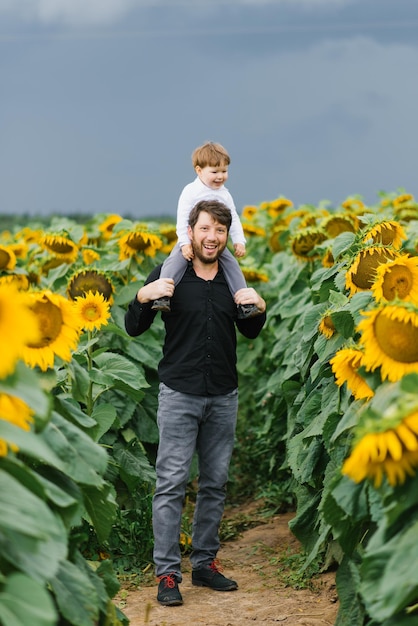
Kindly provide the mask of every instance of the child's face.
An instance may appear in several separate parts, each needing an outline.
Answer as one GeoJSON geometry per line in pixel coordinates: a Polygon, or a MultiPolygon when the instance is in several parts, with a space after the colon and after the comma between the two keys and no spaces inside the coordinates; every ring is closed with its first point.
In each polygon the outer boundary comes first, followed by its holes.
{"type": "Polygon", "coordinates": [[[198,176],[203,183],[207,186],[212,189],[218,189],[223,186],[228,178],[228,165],[224,165],[216,166],[206,166],[202,168],[200,166],[196,166],[195,170],[198,176]]]}

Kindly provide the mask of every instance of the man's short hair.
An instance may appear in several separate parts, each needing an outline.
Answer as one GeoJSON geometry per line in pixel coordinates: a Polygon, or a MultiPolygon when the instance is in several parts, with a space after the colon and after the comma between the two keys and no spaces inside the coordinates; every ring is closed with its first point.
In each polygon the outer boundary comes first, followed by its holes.
{"type": "Polygon", "coordinates": [[[215,200],[202,200],[197,203],[190,212],[188,222],[190,227],[193,229],[197,222],[201,212],[206,212],[217,222],[227,227],[227,231],[229,232],[232,220],[232,215],[230,209],[225,205],[219,201],[215,200]]]}

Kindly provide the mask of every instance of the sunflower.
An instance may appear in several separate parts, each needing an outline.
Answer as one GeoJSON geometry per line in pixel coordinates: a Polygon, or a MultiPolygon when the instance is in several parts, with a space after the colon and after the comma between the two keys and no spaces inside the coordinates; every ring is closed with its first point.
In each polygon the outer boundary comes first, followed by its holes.
{"type": "Polygon", "coordinates": [[[358,221],[355,215],[348,214],[335,214],[331,215],[323,220],[320,225],[326,232],[329,239],[334,238],[343,232],[356,232],[358,225],[358,221]]]}
{"type": "Polygon", "coordinates": [[[363,364],[367,370],[373,371],[380,366],[382,380],[396,381],[401,379],[405,374],[418,371],[418,311],[410,305],[406,304],[404,306],[382,305],[378,308],[363,312],[364,317],[357,326],[357,331],[361,333],[359,343],[364,349],[363,364]]]}
{"type": "Polygon", "coordinates": [[[43,237],[45,233],[40,229],[33,229],[29,227],[25,227],[15,235],[16,239],[22,239],[27,244],[39,244],[43,237]]]}
{"type": "Polygon", "coordinates": [[[315,247],[327,239],[326,235],[323,231],[316,228],[308,228],[298,231],[291,239],[291,250],[296,257],[304,261],[311,261],[319,257],[319,254],[314,254],[315,247]]]}
{"type": "Polygon", "coordinates": [[[305,217],[309,216],[310,212],[311,211],[306,208],[300,208],[298,209],[293,211],[283,216],[283,220],[285,224],[289,225],[293,222],[299,222],[300,224],[301,219],[305,218],[305,217]]]}
{"type": "Polygon", "coordinates": [[[413,476],[418,466],[418,412],[413,412],[405,417],[395,426],[379,432],[371,432],[364,435],[357,441],[350,455],[343,464],[342,473],[348,476],[357,483],[367,478],[372,479],[376,488],[380,486],[385,475],[390,485],[394,486],[405,483],[407,475],[413,476]]]}
{"type": "Polygon", "coordinates": [[[345,200],[345,201],[341,203],[342,208],[349,211],[353,211],[357,214],[360,214],[365,211],[366,207],[366,206],[361,200],[357,198],[350,197],[345,200]]]}
{"type": "Polygon", "coordinates": [[[414,201],[414,196],[411,194],[407,193],[403,193],[396,197],[392,200],[392,203],[395,208],[401,207],[414,201]]]}
{"type": "Polygon", "coordinates": [[[0,246],[0,270],[13,270],[16,265],[16,256],[13,250],[10,246],[0,246]]]}
{"type": "Polygon", "coordinates": [[[102,272],[92,269],[90,270],[82,270],[73,274],[67,285],[67,294],[70,299],[74,300],[78,297],[83,295],[90,291],[99,293],[112,305],[113,299],[114,287],[110,279],[102,272]]]}
{"type": "Polygon", "coordinates": [[[244,233],[247,237],[258,236],[265,237],[266,235],[265,229],[261,227],[254,225],[246,223],[242,224],[244,232],[244,233]]]}
{"type": "Polygon", "coordinates": [[[267,274],[256,269],[257,268],[252,268],[243,266],[241,269],[244,276],[247,282],[268,282],[269,279],[267,274]]]}
{"type": "Polygon", "coordinates": [[[26,259],[28,252],[28,245],[24,242],[15,242],[17,243],[13,243],[9,244],[9,248],[14,252],[16,258],[22,259],[26,259]]]}
{"type": "Polygon", "coordinates": [[[331,367],[336,379],[336,384],[340,387],[345,383],[356,400],[363,399],[368,400],[375,394],[358,371],[363,364],[363,359],[364,355],[362,351],[356,348],[341,348],[330,361],[331,367]]]}
{"type": "Polygon", "coordinates": [[[154,257],[157,251],[163,247],[163,241],[159,236],[147,231],[143,228],[140,227],[121,236],[118,242],[120,251],[119,256],[119,260],[126,260],[134,256],[139,252],[144,254],[145,256],[154,257]]]}
{"type": "Polygon", "coordinates": [[[336,330],[331,316],[328,311],[322,316],[322,317],[318,326],[318,330],[328,339],[329,339],[335,334],[336,330]]]}
{"type": "Polygon", "coordinates": [[[269,216],[275,219],[281,215],[283,211],[290,207],[293,207],[293,202],[287,198],[281,197],[270,202],[267,208],[267,213],[268,211],[269,216]]]}
{"type": "Polygon", "coordinates": [[[328,268],[333,267],[334,263],[335,265],[335,260],[333,256],[332,251],[330,248],[328,248],[322,258],[322,266],[328,268]]]}
{"type": "Polygon", "coordinates": [[[418,257],[410,257],[406,254],[398,258],[379,266],[376,271],[376,278],[371,288],[375,300],[379,302],[384,301],[391,301],[397,298],[404,301],[411,302],[418,305],[418,257]]]}
{"type": "Polygon", "coordinates": [[[0,419],[10,423],[26,431],[28,431],[33,420],[34,410],[27,405],[22,399],[7,393],[0,393],[0,419]]]}
{"type": "Polygon", "coordinates": [[[257,206],[247,205],[242,210],[242,219],[245,220],[251,221],[253,220],[255,215],[257,214],[258,210],[257,206]]]}
{"type": "Polygon", "coordinates": [[[393,250],[380,246],[371,246],[360,251],[357,255],[346,273],[346,288],[350,290],[350,295],[362,291],[370,289],[376,277],[376,271],[379,265],[380,265],[400,255],[393,250]]]}
{"type": "Polygon", "coordinates": [[[412,222],[418,220],[418,204],[414,204],[414,205],[402,207],[399,209],[395,209],[395,213],[397,218],[403,222],[412,222]]]}
{"type": "Polygon", "coordinates": [[[161,252],[168,255],[174,247],[177,241],[177,236],[176,227],[172,224],[160,224],[160,232],[167,241],[167,243],[161,248],[161,252]]]}
{"type": "Polygon", "coordinates": [[[110,214],[98,227],[100,232],[103,239],[106,240],[110,239],[113,233],[113,230],[116,224],[120,222],[123,218],[117,214],[110,214]]]}
{"type": "Polygon", "coordinates": [[[80,320],[80,324],[85,330],[92,331],[95,329],[100,329],[102,325],[107,325],[110,314],[110,303],[105,299],[101,293],[89,291],[82,296],[77,297],[75,300],[75,308],[80,320]]]}
{"type": "Polygon", "coordinates": [[[269,246],[273,253],[276,253],[285,249],[285,243],[287,239],[288,235],[288,228],[285,226],[275,226],[269,239],[269,246]]]}
{"type": "Polygon", "coordinates": [[[81,252],[82,256],[83,262],[85,265],[89,265],[100,259],[100,255],[97,251],[90,248],[83,248],[81,252]]]}
{"type": "Polygon", "coordinates": [[[52,233],[48,233],[43,236],[40,242],[41,247],[48,251],[63,262],[70,263],[74,262],[77,258],[78,254],[78,246],[68,237],[52,233]]]}
{"type": "Polygon", "coordinates": [[[1,347],[0,372],[0,378],[6,377],[13,372],[17,362],[22,356],[26,342],[37,341],[39,338],[39,330],[37,320],[29,308],[29,298],[27,293],[19,291],[17,287],[13,284],[0,284],[0,325],[1,347]]]}
{"type": "Polygon", "coordinates": [[[33,368],[39,366],[43,372],[53,366],[55,355],[66,361],[70,361],[72,356],[71,351],[77,347],[80,333],[80,322],[73,303],[60,295],[46,290],[30,294],[30,307],[37,319],[40,336],[36,341],[27,342],[23,350],[23,359],[27,365],[33,368]]]}
{"type": "Polygon", "coordinates": [[[395,249],[399,249],[402,245],[402,241],[407,239],[406,233],[401,225],[397,222],[388,220],[374,225],[367,230],[363,240],[365,242],[371,239],[375,244],[392,245],[395,249]]]}
{"type": "Polygon", "coordinates": [[[43,275],[47,276],[50,271],[62,265],[71,265],[72,261],[67,258],[56,256],[51,256],[46,261],[41,264],[41,271],[43,275]]]}
{"type": "Polygon", "coordinates": [[[0,286],[8,284],[13,285],[18,289],[22,291],[27,291],[30,283],[29,278],[26,274],[8,274],[0,277],[0,286]]]}
{"type": "MultiPolygon", "coordinates": [[[[0,419],[8,422],[26,431],[30,430],[30,425],[33,421],[34,412],[24,401],[17,397],[4,393],[0,393],[0,419]]],[[[18,450],[17,446],[11,442],[0,438],[0,457],[3,457],[7,455],[9,449],[16,453],[18,450]]]]}
{"type": "Polygon", "coordinates": [[[165,224],[160,224],[160,233],[170,242],[176,242],[177,238],[177,234],[175,225],[171,224],[169,224],[163,223],[165,224]]]}
{"type": "Polygon", "coordinates": [[[316,227],[322,228],[322,223],[324,219],[330,216],[330,212],[325,209],[319,209],[321,210],[311,211],[306,213],[301,219],[299,224],[299,228],[306,228],[313,227],[318,226],[316,227]],[[321,224],[321,226],[318,225],[321,224]]]}

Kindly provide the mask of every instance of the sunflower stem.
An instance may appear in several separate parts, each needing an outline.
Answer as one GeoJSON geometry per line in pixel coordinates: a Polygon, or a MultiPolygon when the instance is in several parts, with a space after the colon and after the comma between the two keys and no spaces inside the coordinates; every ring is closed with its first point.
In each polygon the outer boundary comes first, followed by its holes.
{"type": "Polygon", "coordinates": [[[87,393],[86,405],[87,415],[90,416],[92,415],[94,402],[93,399],[93,383],[90,377],[90,373],[93,367],[92,348],[92,341],[93,331],[89,330],[87,331],[88,337],[87,360],[87,370],[89,374],[89,383],[87,393]]]}

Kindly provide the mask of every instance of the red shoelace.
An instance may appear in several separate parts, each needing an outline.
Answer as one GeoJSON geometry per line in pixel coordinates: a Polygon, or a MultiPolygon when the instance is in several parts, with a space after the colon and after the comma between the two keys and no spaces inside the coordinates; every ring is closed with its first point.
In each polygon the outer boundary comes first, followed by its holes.
{"type": "Polygon", "coordinates": [[[160,581],[164,580],[164,586],[167,588],[174,588],[176,584],[176,579],[175,579],[173,574],[166,574],[168,575],[163,575],[158,578],[159,582],[160,581]]]}
{"type": "Polygon", "coordinates": [[[214,559],[210,565],[210,567],[215,573],[218,572],[222,572],[223,570],[223,568],[219,560],[218,559],[214,559]]]}

